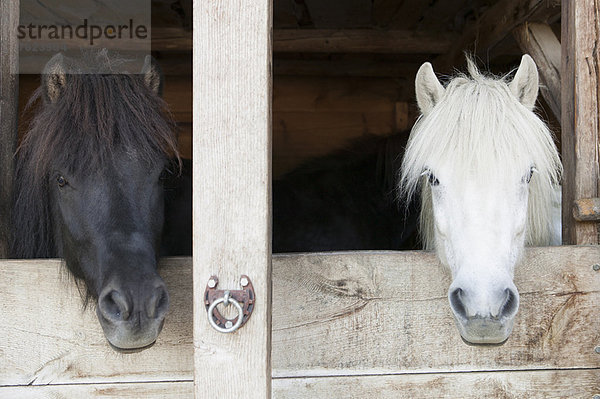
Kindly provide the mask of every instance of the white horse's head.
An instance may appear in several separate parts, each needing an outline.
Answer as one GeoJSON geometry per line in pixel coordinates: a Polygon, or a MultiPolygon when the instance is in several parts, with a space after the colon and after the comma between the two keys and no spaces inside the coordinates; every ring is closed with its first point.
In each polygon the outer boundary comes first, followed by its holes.
{"type": "Polygon", "coordinates": [[[507,77],[497,78],[482,75],[472,61],[468,60],[469,76],[463,75],[454,78],[445,87],[438,81],[430,63],[423,64],[416,75],[416,96],[422,115],[414,127],[404,157],[401,172],[401,189],[409,198],[420,188],[422,202],[421,215],[421,234],[426,248],[435,249],[442,263],[450,268],[453,277],[448,296],[461,336],[470,343],[502,343],[510,335],[519,304],[519,295],[513,280],[514,269],[521,257],[525,245],[548,245],[553,232],[552,220],[555,191],[562,169],[552,134],[533,111],[538,92],[538,74],[535,62],[525,54],[514,77],[510,83],[507,77]]]}

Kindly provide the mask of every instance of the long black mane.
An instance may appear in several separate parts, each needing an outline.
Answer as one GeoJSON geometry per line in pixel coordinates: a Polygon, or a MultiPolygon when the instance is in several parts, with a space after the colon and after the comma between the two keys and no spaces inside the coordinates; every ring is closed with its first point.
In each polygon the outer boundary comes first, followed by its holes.
{"type": "Polygon", "coordinates": [[[54,245],[49,202],[49,179],[54,164],[65,165],[70,173],[84,174],[105,167],[114,161],[113,154],[117,151],[125,151],[132,156],[149,163],[163,162],[167,159],[179,159],[174,124],[163,100],[146,86],[141,75],[125,74],[95,74],[99,70],[114,70],[114,66],[119,64],[119,60],[108,56],[104,51],[86,57],[76,65],[77,73],[66,72],[66,82],[58,99],[53,102],[42,100],[45,94],[43,85],[34,93],[27,106],[36,105],[29,127],[18,149],[14,184],[12,256],[19,258],[32,258],[57,256],[54,245]]]}
{"type": "Polygon", "coordinates": [[[404,132],[389,136],[367,136],[351,142],[348,146],[329,155],[311,160],[273,182],[273,252],[303,252],[376,249],[383,250],[417,248],[416,230],[418,213],[414,203],[404,204],[398,201],[397,188],[397,178],[408,133],[404,132]]]}

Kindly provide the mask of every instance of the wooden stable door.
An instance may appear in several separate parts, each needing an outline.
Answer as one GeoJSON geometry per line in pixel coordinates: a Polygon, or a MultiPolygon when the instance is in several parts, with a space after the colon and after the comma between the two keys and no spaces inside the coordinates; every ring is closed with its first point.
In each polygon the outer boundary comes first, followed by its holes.
{"type": "Polygon", "coordinates": [[[193,271],[194,285],[194,336],[195,398],[269,398],[271,394],[271,202],[270,198],[271,172],[271,24],[272,0],[232,0],[227,2],[205,1],[194,3],[194,50],[193,58],[194,126],[193,139],[194,181],[193,204],[194,224],[193,271]],[[234,333],[217,332],[208,322],[203,295],[208,282],[212,275],[218,276],[220,288],[239,290],[241,275],[247,275],[253,284],[255,292],[254,311],[247,323],[234,333]]]}

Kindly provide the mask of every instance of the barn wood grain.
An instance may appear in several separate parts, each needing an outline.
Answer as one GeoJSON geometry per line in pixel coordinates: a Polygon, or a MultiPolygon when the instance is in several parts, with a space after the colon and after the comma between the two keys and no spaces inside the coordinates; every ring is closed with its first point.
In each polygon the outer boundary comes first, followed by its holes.
{"type": "Polygon", "coordinates": [[[307,378],[277,379],[273,381],[273,397],[279,399],[362,399],[370,397],[380,399],[453,398],[471,399],[490,398],[562,399],[591,398],[600,392],[600,370],[586,370],[537,371],[523,372],[496,372],[378,376],[307,378]]]}
{"type": "Polygon", "coordinates": [[[560,121],[561,115],[561,82],[560,78],[561,62],[561,44],[549,25],[537,23],[526,23],[515,28],[513,35],[519,44],[524,53],[528,53],[534,60],[538,68],[540,75],[540,91],[556,118],[560,121]]]}
{"type": "Polygon", "coordinates": [[[598,244],[597,222],[578,222],[574,219],[572,211],[575,200],[598,197],[600,178],[598,150],[600,82],[600,54],[597,50],[600,38],[600,29],[598,18],[600,6],[596,0],[580,0],[578,1],[563,1],[561,22],[562,64],[561,76],[562,80],[562,116],[561,120],[562,132],[562,158],[565,171],[562,182],[562,211],[563,243],[568,244],[598,244]]]}
{"type": "Polygon", "coordinates": [[[271,143],[271,66],[272,0],[233,0],[225,2],[196,2],[194,9],[194,109],[193,157],[194,165],[194,308],[195,398],[269,398],[271,394],[271,240],[270,165],[271,143]],[[211,275],[217,275],[222,289],[240,289],[239,280],[242,274],[248,275],[254,285],[256,297],[252,316],[242,329],[230,335],[215,331],[208,322],[202,296],[211,275]]]}
{"type": "Polygon", "coordinates": [[[15,33],[19,20],[19,0],[0,2],[0,61],[0,258],[8,257],[10,228],[10,213],[12,197],[13,159],[16,146],[17,130],[19,87],[18,73],[19,67],[18,40],[15,33]]]}
{"type": "Polygon", "coordinates": [[[189,381],[142,383],[102,384],[64,385],[32,386],[0,387],[0,397],[4,399],[55,399],[59,398],[72,399],[91,399],[95,398],[112,399],[189,399],[193,398],[193,381],[189,381]]]}
{"type": "Polygon", "coordinates": [[[125,355],[114,352],[108,345],[97,319],[94,306],[90,305],[84,312],[80,293],[59,260],[0,261],[0,299],[2,319],[0,326],[0,385],[33,385],[75,383],[191,380],[193,375],[192,316],[192,271],[190,258],[172,258],[164,261],[160,273],[165,279],[169,288],[170,308],[163,330],[153,348],[135,354],[125,355]]]}
{"type": "MultiPolygon", "coordinates": [[[[517,269],[516,283],[521,295],[521,304],[512,337],[501,347],[477,347],[465,345],[457,332],[446,297],[449,278],[431,254],[415,252],[330,254],[326,255],[276,255],[273,261],[273,377],[308,377],[371,374],[393,374],[465,371],[600,368],[600,357],[593,349],[600,344],[600,320],[597,315],[600,298],[600,273],[591,267],[600,260],[600,247],[528,248],[524,264],[517,269]]],[[[92,306],[83,312],[79,294],[57,260],[0,261],[0,301],[3,305],[0,329],[0,386],[16,385],[190,381],[193,377],[192,312],[192,274],[190,258],[170,258],[162,261],[161,274],[169,287],[171,305],[164,329],[153,347],[140,353],[125,355],[117,354],[108,347],[92,306]]],[[[209,363],[203,363],[198,371],[207,371],[209,363]]]]}
{"type": "Polygon", "coordinates": [[[447,298],[450,277],[437,263],[433,254],[414,252],[390,253],[358,253],[354,255],[326,255],[278,256],[274,258],[273,354],[274,376],[308,376],[413,372],[533,369],[577,367],[600,367],[600,355],[594,352],[594,347],[600,343],[600,318],[596,317],[600,296],[600,273],[591,269],[600,256],[600,247],[556,247],[529,249],[524,264],[516,270],[516,284],[520,292],[520,308],[512,335],[505,344],[499,347],[468,346],[461,339],[454,324],[447,298]]]}
{"type": "MultiPolygon", "coordinates": [[[[379,399],[413,399],[417,398],[446,397],[470,399],[489,398],[567,399],[580,398],[591,398],[600,392],[600,369],[590,370],[530,371],[520,372],[483,372],[444,374],[397,375],[274,379],[273,384],[273,399],[363,399],[367,397],[375,397],[379,399]]],[[[168,383],[141,383],[101,384],[0,387],[0,397],[10,399],[98,398],[118,399],[156,399],[163,398],[182,399],[193,398],[193,383],[188,380],[168,383]]]]}

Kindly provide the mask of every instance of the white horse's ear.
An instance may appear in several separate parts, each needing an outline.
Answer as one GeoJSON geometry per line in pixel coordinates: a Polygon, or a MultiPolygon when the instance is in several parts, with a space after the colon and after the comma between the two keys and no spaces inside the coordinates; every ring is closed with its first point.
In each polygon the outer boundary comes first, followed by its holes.
{"type": "Polygon", "coordinates": [[[43,70],[42,75],[42,86],[44,98],[47,101],[51,103],[56,103],[60,97],[67,83],[67,76],[64,56],[60,53],[55,55],[48,61],[43,70]]]}
{"type": "Polygon", "coordinates": [[[511,91],[524,106],[529,110],[533,110],[538,95],[539,85],[539,77],[537,68],[535,62],[529,55],[526,54],[522,56],[520,65],[515,75],[513,80],[509,85],[511,91]]]}
{"type": "Polygon", "coordinates": [[[417,102],[422,114],[426,114],[430,112],[440,99],[444,93],[445,89],[439,81],[435,74],[431,64],[429,62],[425,62],[418,70],[415,81],[415,87],[417,102]]]}
{"type": "Polygon", "coordinates": [[[141,72],[143,76],[144,82],[148,88],[156,94],[162,97],[163,82],[163,78],[161,70],[158,64],[155,59],[151,55],[147,55],[144,60],[144,64],[141,72]]]}

